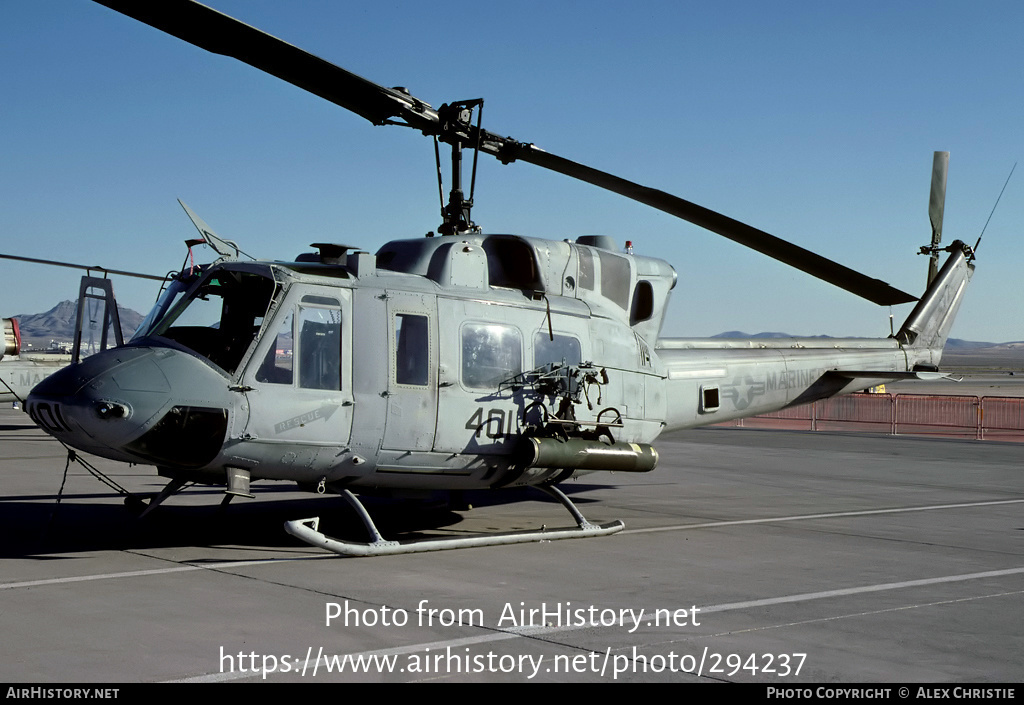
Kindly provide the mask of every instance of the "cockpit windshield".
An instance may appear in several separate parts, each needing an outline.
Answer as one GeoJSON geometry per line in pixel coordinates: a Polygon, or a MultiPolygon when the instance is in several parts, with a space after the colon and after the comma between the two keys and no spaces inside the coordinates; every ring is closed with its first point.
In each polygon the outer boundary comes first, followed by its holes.
{"type": "Polygon", "coordinates": [[[197,276],[186,277],[182,275],[175,277],[167,287],[163,290],[155,304],[137,328],[129,342],[133,342],[151,335],[155,324],[161,321],[175,306],[192,285],[196,283],[201,277],[197,276]]]}
{"type": "Polygon", "coordinates": [[[147,337],[158,337],[170,340],[209,360],[232,375],[261,328],[275,290],[275,283],[269,271],[265,273],[216,267],[197,282],[197,278],[176,280],[168,287],[132,338],[132,343],[147,337]]]}

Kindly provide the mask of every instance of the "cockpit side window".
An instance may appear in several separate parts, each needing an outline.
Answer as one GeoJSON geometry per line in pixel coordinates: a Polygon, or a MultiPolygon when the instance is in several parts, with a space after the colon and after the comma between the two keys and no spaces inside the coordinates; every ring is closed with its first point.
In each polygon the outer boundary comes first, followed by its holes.
{"type": "Polygon", "coordinates": [[[293,381],[293,366],[294,361],[293,352],[293,312],[289,310],[278,328],[274,343],[267,352],[255,376],[257,382],[291,385],[293,381]]]}
{"type": "Polygon", "coordinates": [[[298,324],[298,374],[300,388],[337,391],[341,389],[341,315],[340,308],[329,308],[300,306],[298,324]]]}
{"type": "Polygon", "coordinates": [[[257,382],[292,386],[296,381],[299,388],[333,391],[341,390],[341,345],[342,331],[341,310],[337,300],[327,297],[304,297],[302,302],[311,301],[317,305],[292,307],[279,314],[280,320],[274,342],[267,350],[255,374],[257,382]]]}

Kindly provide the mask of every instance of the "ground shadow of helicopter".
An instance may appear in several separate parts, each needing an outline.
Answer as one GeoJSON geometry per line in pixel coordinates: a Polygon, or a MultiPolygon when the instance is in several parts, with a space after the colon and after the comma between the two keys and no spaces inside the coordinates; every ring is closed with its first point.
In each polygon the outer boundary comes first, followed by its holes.
{"type": "MultiPolygon", "coordinates": [[[[7,537],[0,551],[0,558],[36,558],[51,560],[97,551],[168,548],[210,548],[231,552],[240,549],[281,552],[295,549],[295,541],[279,529],[283,523],[298,515],[325,513],[324,527],[334,536],[356,543],[366,540],[365,527],[354,514],[331,511],[335,498],[305,494],[297,496],[294,488],[279,485],[261,490],[262,501],[236,505],[229,510],[217,505],[220,492],[214,489],[193,490],[190,494],[207,500],[201,504],[169,504],[142,521],[119,504],[110,502],[110,493],[65,493],[58,505],[56,495],[0,496],[0,531],[7,537]]],[[[376,524],[386,537],[401,537],[404,542],[432,541],[458,531],[465,518],[460,510],[546,500],[524,487],[500,493],[484,491],[460,493],[453,507],[443,495],[431,500],[399,500],[363,496],[363,501],[374,514],[376,524]]],[[[574,484],[569,492],[577,503],[597,502],[586,497],[587,492],[614,488],[610,485],[574,484]]]]}
{"type": "Polygon", "coordinates": [[[317,243],[293,262],[257,261],[184,207],[204,240],[221,256],[212,264],[186,268],[169,279],[163,294],[127,345],[100,353],[49,377],[30,396],[26,408],[37,425],[70,446],[114,460],[154,465],[169,481],[147,511],[190,483],[225,486],[226,497],[249,496],[252,480],[288,480],[313,491],[339,493],[348,501],[371,537],[369,544],[328,538],[317,518],[288,521],[287,531],[311,544],[344,554],[371,555],[611,534],[624,528],[621,522],[591,525],[559,487],[563,481],[595,471],[648,472],[658,464],[654,440],[663,432],[755,415],[899,379],[936,377],[942,350],[974,267],[974,249],[959,240],[940,249],[947,153],[936,153],[932,185],[932,255],[949,252],[944,265],[930,274],[927,290],[899,330],[887,339],[708,340],[658,337],[677,272],[663,259],[619,251],[614,239],[597,235],[562,241],[482,232],[470,219],[474,195],[462,192],[462,150],[508,163],[523,161],[598,186],[703,227],[880,305],[910,303],[918,298],[730,217],[481,128],[479,99],[433,107],[401,88],[385,88],[192,0],[140,3],[121,0],[96,2],[214,53],[233,57],[354,112],[374,124],[409,127],[451,147],[451,191],[437,236],[388,242],[375,255],[335,243],[317,243]],[[561,502],[577,523],[566,529],[406,543],[386,541],[355,494],[491,490],[533,485],[561,502]]]}

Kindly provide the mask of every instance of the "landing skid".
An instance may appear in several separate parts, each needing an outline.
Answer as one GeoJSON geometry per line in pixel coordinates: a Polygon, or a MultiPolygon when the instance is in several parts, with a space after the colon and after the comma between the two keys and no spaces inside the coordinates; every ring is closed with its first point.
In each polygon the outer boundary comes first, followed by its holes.
{"type": "Polygon", "coordinates": [[[359,515],[371,538],[371,543],[359,543],[333,539],[318,531],[319,517],[285,522],[285,529],[288,533],[311,545],[343,555],[354,556],[378,556],[488,546],[602,536],[613,534],[625,528],[623,523],[617,520],[606,524],[596,525],[589,522],[563,492],[554,486],[542,486],[538,488],[560,501],[573,516],[577,523],[577,527],[534,530],[444,539],[432,539],[405,543],[384,540],[361,502],[349,490],[343,490],[342,494],[359,515]]]}
{"type": "Polygon", "coordinates": [[[186,480],[172,479],[157,495],[144,495],[128,494],[125,498],[125,505],[139,512],[137,519],[141,519],[145,517],[165,500],[182,489],[186,483],[186,480]],[[148,496],[149,502],[144,502],[148,496]]]}

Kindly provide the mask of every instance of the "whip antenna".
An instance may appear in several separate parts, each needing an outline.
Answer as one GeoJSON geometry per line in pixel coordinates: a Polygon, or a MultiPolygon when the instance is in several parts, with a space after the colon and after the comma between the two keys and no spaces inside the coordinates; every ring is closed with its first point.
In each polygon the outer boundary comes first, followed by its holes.
{"type": "Polygon", "coordinates": [[[1004,184],[989,216],[973,249],[974,252],[976,253],[982,237],[1000,200],[1017,165],[1017,162],[1015,162],[1004,184]]]}

